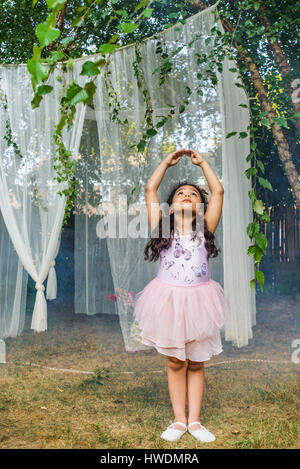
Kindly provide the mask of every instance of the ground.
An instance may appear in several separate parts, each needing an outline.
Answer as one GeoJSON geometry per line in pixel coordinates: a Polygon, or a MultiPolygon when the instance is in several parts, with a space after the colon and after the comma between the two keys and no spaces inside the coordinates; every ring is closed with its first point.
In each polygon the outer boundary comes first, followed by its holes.
{"type": "Polygon", "coordinates": [[[228,448],[300,448],[299,430],[300,400],[300,363],[293,363],[292,354],[300,359],[292,345],[293,340],[300,339],[299,323],[300,309],[300,300],[290,296],[262,294],[257,296],[257,324],[253,329],[253,338],[246,347],[240,348],[233,347],[230,342],[224,342],[224,352],[206,363],[206,385],[201,417],[202,423],[216,435],[216,441],[208,444],[200,443],[187,433],[179,441],[171,443],[161,439],[160,434],[174,418],[168,392],[165,357],[151,349],[133,354],[125,352],[118,317],[100,314],[95,316],[75,315],[68,301],[61,305],[57,300],[48,302],[48,330],[40,334],[30,330],[31,315],[27,315],[25,329],[20,337],[7,339],[7,364],[0,364],[0,448],[94,448],[98,449],[129,448],[165,449],[228,448]],[[91,371],[90,374],[51,370],[51,368],[91,371]],[[35,366],[42,365],[49,368],[35,366]]]}

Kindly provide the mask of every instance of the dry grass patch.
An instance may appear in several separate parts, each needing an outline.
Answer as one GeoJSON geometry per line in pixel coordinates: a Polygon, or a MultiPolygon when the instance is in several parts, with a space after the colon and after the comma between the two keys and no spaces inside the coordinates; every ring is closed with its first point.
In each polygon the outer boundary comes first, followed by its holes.
{"type": "Polygon", "coordinates": [[[299,302],[291,298],[261,297],[258,302],[257,325],[254,329],[254,337],[248,346],[238,349],[225,342],[223,354],[210,360],[209,365],[242,358],[278,360],[286,363],[239,362],[206,367],[206,385],[201,420],[216,436],[216,441],[211,444],[202,444],[186,433],[178,442],[169,443],[162,440],[159,435],[173,419],[173,415],[168,390],[165,358],[152,349],[135,354],[126,353],[117,317],[102,315],[91,317],[73,314],[66,306],[63,311],[55,307],[55,302],[49,302],[48,332],[37,334],[30,330],[30,319],[28,315],[24,332],[20,337],[7,340],[7,365],[0,365],[0,448],[148,448],[180,448],[184,449],[209,448],[299,448],[299,416],[300,405],[299,374],[300,366],[291,362],[291,341],[299,336],[299,302]],[[49,370],[27,365],[30,361],[35,364],[44,365],[51,367],[89,370],[92,374],[76,374],[49,370]]]}

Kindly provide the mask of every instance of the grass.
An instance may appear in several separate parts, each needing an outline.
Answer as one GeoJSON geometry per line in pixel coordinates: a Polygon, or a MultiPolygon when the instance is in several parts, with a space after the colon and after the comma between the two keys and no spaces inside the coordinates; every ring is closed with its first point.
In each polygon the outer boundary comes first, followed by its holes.
{"type": "Polygon", "coordinates": [[[254,328],[254,337],[246,348],[237,349],[225,341],[223,354],[213,358],[206,369],[206,385],[201,417],[202,423],[216,435],[216,442],[203,445],[187,433],[175,443],[164,442],[160,437],[161,431],[174,419],[169,397],[165,362],[165,358],[152,349],[133,354],[126,354],[117,316],[108,315],[86,316],[73,314],[70,308],[61,311],[55,302],[48,302],[48,331],[38,334],[30,330],[30,315],[26,319],[26,328],[20,337],[7,340],[7,364],[0,365],[0,448],[94,448],[101,449],[126,448],[169,449],[223,448],[234,449],[299,448],[299,419],[300,409],[299,376],[300,366],[291,361],[291,341],[300,336],[297,327],[300,302],[292,298],[261,295],[257,300],[257,324],[254,328]],[[34,366],[34,364],[91,371],[91,375],[54,371],[34,366]],[[244,362],[220,363],[244,358],[277,360],[286,363],[244,362]]]}

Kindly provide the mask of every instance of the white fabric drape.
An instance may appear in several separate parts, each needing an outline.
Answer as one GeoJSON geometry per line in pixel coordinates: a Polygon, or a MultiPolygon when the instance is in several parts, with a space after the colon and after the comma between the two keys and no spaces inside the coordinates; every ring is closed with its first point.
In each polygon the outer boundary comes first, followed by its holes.
{"type": "MultiPolygon", "coordinates": [[[[201,62],[201,53],[208,55],[213,46],[208,40],[214,23],[223,32],[221,21],[215,23],[214,6],[187,19],[186,25],[179,24],[143,42],[140,46],[142,61],[136,65],[143,70],[145,82],[138,83],[133,64],[137,58],[135,46],[131,45],[119,49],[110,59],[109,76],[116,94],[109,97],[104,67],[96,80],[95,111],[90,108],[85,120],[85,108],[82,104],[77,109],[72,129],[64,134],[64,143],[76,158],[82,136],[77,165],[80,189],[76,207],[75,230],[75,312],[90,314],[118,314],[126,350],[130,351],[148,348],[140,343],[139,334],[132,313],[135,293],[139,291],[156,275],[158,264],[144,261],[143,251],[149,236],[145,203],[145,184],[161,160],[171,151],[184,147],[213,153],[209,161],[225,188],[223,213],[215,235],[221,254],[210,262],[212,278],[222,284],[229,298],[233,315],[233,326],[225,331],[225,339],[239,347],[247,345],[255,320],[255,296],[249,286],[254,274],[252,258],[247,255],[248,239],[246,233],[247,224],[252,220],[251,202],[248,196],[250,184],[244,174],[250,139],[226,138],[227,132],[245,130],[249,123],[249,112],[238,105],[248,101],[244,90],[235,86],[237,74],[228,70],[237,64],[224,59],[222,73],[218,73],[218,84],[213,86],[207,75],[207,65],[201,62]],[[132,147],[146,130],[145,111],[145,95],[153,109],[154,126],[170,113],[172,106],[177,109],[171,120],[159,129],[143,154],[132,147]],[[112,208],[116,208],[116,237],[102,237],[99,223],[104,215],[114,221],[112,208]],[[168,51],[172,65],[163,84],[159,87],[160,74],[152,72],[165,62],[161,54],[168,51]],[[140,237],[135,238],[129,233],[141,207],[140,222],[145,228],[140,237]],[[121,124],[111,118],[114,95],[119,103],[121,124]],[[120,238],[123,217],[127,217],[128,232],[120,238]],[[189,96],[189,103],[179,114],[178,107],[189,96]],[[195,39],[191,47],[184,47],[172,57],[172,52],[195,39]]],[[[55,90],[45,96],[39,108],[32,110],[30,102],[33,96],[30,80],[25,64],[13,66],[0,66],[1,87],[7,96],[8,109],[1,108],[0,129],[0,209],[15,252],[14,265],[10,275],[1,273],[1,294],[9,306],[0,310],[0,339],[20,333],[24,312],[26,272],[35,280],[37,292],[31,327],[38,332],[47,329],[46,302],[43,283],[48,275],[47,299],[56,297],[56,277],[54,269],[65,206],[65,198],[56,194],[66,186],[55,182],[53,126],[58,123],[61,82],[55,79],[61,72],[59,65],[49,83],[55,90]],[[4,138],[7,118],[10,123],[14,139],[21,153],[21,157],[4,138]],[[2,287],[3,282],[10,286],[5,291],[2,287]],[[16,280],[12,287],[10,282],[14,275],[16,280]]],[[[186,179],[208,189],[202,171],[185,158],[177,165],[168,169],[158,192],[160,201],[164,202],[174,184],[186,179]]],[[[74,68],[65,75],[68,82],[74,78],[82,86],[87,79],[79,74],[86,57],[74,61],[74,68]]],[[[103,55],[93,55],[88,59],[98,61],[103,55]]]]}
{"type": "MultiPolygon", "coordinates": [[[[55,258],[64,215],[66,198],[56,193],[66,188],[66,182],[60,183],[54,180],[56,173],[54,166],[55,143],[53,137],[54,126],[59,122],[59,100],[62,86],[56,78],[62,71],[57,68],[48,83],[55,87],[51,94],[44,97],[38,108],[32,110],[31,103],[33,95],[29,74],[25,64],[16,66],[0,66],[1,87],[7,97],[7,114],[2,106],[1,113],[0,184],[0,206],[6,226],[13,244],[24,267],[34,280],[37,292],[32,319],[31,328],[39,332],[47,329],[47,306],[44,294],[45,287],[43,283],[49,271],[52,262],[55,258]],[[18,146],[21,156],[15,152],[13,146],[7,147],[7,142],[3,137],[5,133],[5,121],[9,119],[14,141],[18,146]]],[[[81,104],[76,111],[73,127],[70,132],[64,129],[64,142],[68,150],[72,151],[73,158],[77,155],[84,117],[85,107],[81,104]]],[[[66,76],[66,81],[71,80],[74,72],[77,81],[79,73],[75,64],[74,70],[66,76]]]]}
{"type": "MultiPolygon", "coordinates": [[[[234,85],[238,75],[229,71],[232,66],[225,58],[223,72],[218,74],[218,85],[213,85],[207,78],[207,66],[197,59],[204,53],[208,55],[213,46],[207,39],[214,24],[222,31],[221,23],[212,14],[213,7],[187,19],[186,24],[173,27],[143,42],[141,46],[142,61],[138,64],[143,70],[153,110],[154,126],[168,114],[173,106],[179,107],[190,92],[189,105],[180,113],[176,112],[166,125],[159,128],[144,154],[130,147],[139,140],[146,127],[145,119],[144,82],[139,88],[133,64],[137,58],[134,44],[121,48],[110,58],[109,74],[119,105],[119,117],[123,124],[111,119],[112,109],[103,68],[96,81],[95,112],[89,110],[86,131],[93,134],[81,155],[79,174],[83,175],[80,196],[77,206],[75,233],[75,312],[90,314],[114,312],[116,305],[126,350],[131,351],[148,348],[140,343],[139,334],[132,313],[135,293],[139,291],[156,275],[158,264],[145,262],[143,252],[150,233],[148,227],[140,237],[120,236],[121,219],[127,215],[126,202],[132,196],[128,218],[128,226],[136,215],[133,203],[144,205],[140,221],[146,223],[145,184],[160,162],[169,152],[183,147],[212,152],[213,156],[207,159],[225,187],[223,215],[215,234],[217,246],[221,248],[221,254],[210,262],[212,278],[223,285],[232,306],[234,327],[226,330],[226,338],[239,347],[247,344],[252,334],[251,327],[255,322],[254,294],[250,288],[253,266],[247,254],[247,237],[245,231],[251,216],[251,203],[247,194],[249,184],[243,173],[246,166],[245,158],[249,151],[249,139],[225,138],[229,130],[246,130],[249,120],[248,111],[237,104],[248,102],[245,92],[234,85]],[[159,73],[152,72],[164,62],[157,50],[160,46],[170,54],[181,45],[190,43],[197,35],[198,39],[189,47],[184,47],[170,59],[173,64],[163,85],[159,87],[159,73]],[[100,237],[99,222],[104,215],[117,223],[116,236],[100,237]],[[94,136],[93,118],[97,119],[98,143],[94,136]],[[236,288],[236,277],[240,278],[240,289],[236,288]],[[118,209],[114,220],[113,208],[118,209]]],[[[171,188],[176,183],[186,179],[208,189],[203,173],[187,159],[182,159],[177,165],[168,169],[158,192],[161,203],[166,201],[171,188]]],[[[89,60],[99,60],[100,56],[94,55],[89,60]]]]}
{"type": "MultiPolygon", "coordinates": [[[[239,132],[246,131],[250,119],[249,110],[238,105],[245,104],[249,106],[249,101],[244,91],[234,83],[240,82],[236,77],[229,79],[234,74],[228,70],[237,66],[233,61],[226,60],[224,63],[222,80],[219,80],[223,129],[223,185],[225,194],[223,208],[223,240],[224,262],[224,287],[230,302],[233,313],[231,326],[225,330],[225,339],[232,341],[235,346],[240,347],[247,345],[249,339],[253,337],[252,328],[256,323],[256,297],[249,285],[250,280],[255,277],[255,272],[253,258],[247,255],[248,246],[251,244],[246,232],[247,225],[253,221],[253,214],[252,205],[247,192],[251,190],[251,181],[245,177],[245,172],[249,165],[246,158],[250,151],[250,142],[249,137],[239,139],[238,135],[225,139],[226,135],[234,131],[239,132]]],[[[220,30],[224,33],[221,22],[220,30]]]]}
{"type": "Polygon", "coordinates": [[[47,280],[47,284],[46,295],[47,300],[51,300],[56,299],[57,293],[57,280],[55,268],[55,261],[57,254],[58,254],[61,242],[61,236],[59,236],[59,238],[55,254],[51,262],[47,280]]]}
{"type": "Polygon", "coordinates": [[[23,268],[22,264],[13,246],[6,228],[2,215],[0,210],[0,363],[6,363],[5,337],[15,337],[21,333],[24,327],[27,292],[28,274],[23,268]]]}

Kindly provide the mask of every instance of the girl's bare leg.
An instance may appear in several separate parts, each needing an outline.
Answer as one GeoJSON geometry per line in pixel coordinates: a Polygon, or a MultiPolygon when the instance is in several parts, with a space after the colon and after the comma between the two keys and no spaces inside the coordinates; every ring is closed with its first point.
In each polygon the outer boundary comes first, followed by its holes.
{"type": "MultiPolygon", "coordinates": [[[[177,421],[184,423],[187,423],[186,414],[186,393],[187,389],[186,382],[186,377],[188,362],[188,360],[182,361],[174,357],[167,356],[167,369],[168,379],[169,393],[173,409],[174,415],[174,422],[177,421]]],[[[183,427],[179,425],[174,426],[182,431],[183,427]]]]}
{"type": "MultiPolygon", "coordinates": [[[[194,362],[188,359],[187,378],[188,406],[189,410],[188,423],[195,421],[200,421],[200,412],[201,408],[204,389],[204,362],[194,362]]],[[[200,428],[199,425],[195,424],[190,427],[192,431],[200,428]]]]}

